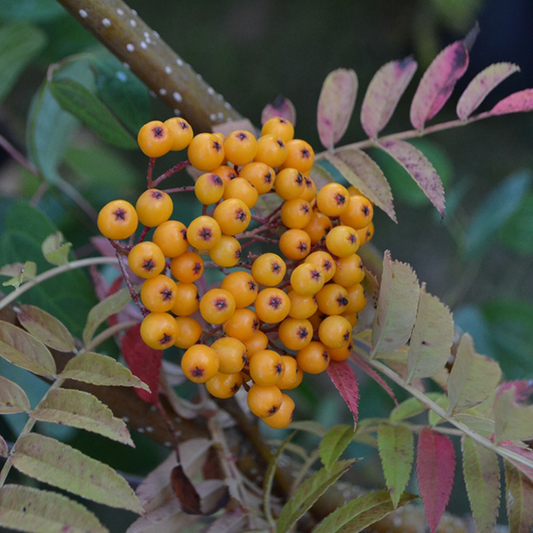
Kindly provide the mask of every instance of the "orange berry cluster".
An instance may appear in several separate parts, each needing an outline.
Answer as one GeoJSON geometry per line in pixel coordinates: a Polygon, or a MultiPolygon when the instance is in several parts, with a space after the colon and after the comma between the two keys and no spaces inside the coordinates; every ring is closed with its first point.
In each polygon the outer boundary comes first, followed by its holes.
{"type": "Polygon", "coordinates": [[[103,235],[113,240],[127,239],[134,234],[139,223],[154,229],[151,241],[142,241],[131,247],[124,247],[130,269],[144,280],[139,296],[146,314],[141,326],[141,336],[148,346],[159,349],[175,346],[185,350],[181,362],[183,372],[193,382],[206,384],[207,390],[217,398],[230,398],[244,385],[250,410],[272,428],[282,428],[291,423],[294,401],[282,391],[295,388],[301,383],[304,372],[315,374],[325,371],[331,360],[341,361],[349,357],[352,349],[351,335],[359,313],[367,303],[361,283],[365,275],[361,259],[356,251],[373,236],[373,204],[354,188],[332,182],[318,190],[309,174],[314,161],[314,151],[306,141],[294,138],[294,127],[285,119],[276,116],[265,123],[258,139],[249,131],[235,130],[226,137],[218,133],[201,133],[194,136],[191,126],[181,118],[150,122],[141,128],[137,139],[142,151],[151,158],[159,157],[171,150],[188,149],[188,162],[203,173],[195,180],[194,193],[203,206],[203,213],[186,226],[180,220],[171,220],[173,200],[165,191],[150,187],[138,199],[135,207],[124,200],[111,201],[99,212],[98,225],[103,235]],[[265,218],[256,217],[257,227],[247,231],[258,196],[275,192],[284,202],[265,218]],[[204,273],[206,256],[226,275],[219,286],[200,293],[197,283],[204,273]],[[266,242],[278,244],[280,253],[249,254],[249,261],[241,261],[242,243],[266,242]]]}

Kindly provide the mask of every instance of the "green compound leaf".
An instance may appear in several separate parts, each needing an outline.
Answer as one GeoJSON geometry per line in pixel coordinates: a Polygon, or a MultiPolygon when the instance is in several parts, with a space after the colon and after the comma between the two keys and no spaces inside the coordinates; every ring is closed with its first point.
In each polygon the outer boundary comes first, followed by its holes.
{"type": "Polygon", "coordinates": [[[496,399],[494,406],[495,431],[494,442],[499,443],[505,440],[528,440],[533,438],[533,407],[520,405],[514,400],[515,392],[512,388],[502,392],[496,399]]]}
{"type": "Polygon", "coordinates": [[[533,523],[533,482],[508,461],[504,461],[505,470],[506,490],[505,488],[507,513],[510,533],[530,533],[533,523]]]}
{"type": "MultiPolygon", "coordinates": [[[[391,500],[389,491],[385,490],[368,493],[349,502],[336,510],[324,519],[313,531],[313,533],[335,533],[339,532],[348,533],[357,533],[384,517],[395,510],[391,500]]],[[[418,496],[412,494],[404,493],[399,501],[398,506],[403,506],[417,498],[418,496]]]]}
{"type": "Polygon", "coordinates": [[[462,454],[463,472],[468,495],[473,515],[476,522],[477,528],[480,533],[493,533],[496,522],[500,501],[500,471],[496,453],[479,444],[468,436],[462,435],[462,454]]]}
{"type": "Polygon", "coordinates": [[[69,78],[50,82],[49,86],[51,93],[62,108],[70,113],[89,127],[103,140],[118,147],[128,149],[133,149],[137,148],[137,144],[131,135],[122,126],[103,103],[86,88],[81,84],[69,78]]]}
{"type": "Polygon", "coordinates": [[[31,334],[12,324],[0,320],[0,356],[9,361],[13,364],[36,374],[44,376],[53,376],[56,372],[55,361],[51,353],[45,345],[31,334]]]}
{"type": "Polygon", "coordinates": [[[331,469],[322,468],[316,472],[302,483],[296,490],[291,498],[283,507],[278,520],[276,533],[285,533],[290,530],[297,520],[303,516],[326,490],[332,485],[347,471],[355,464],[356,460],[347,460],[335,463],[331,469]]]}
{"type": "Polygon", "coordinates": [[[70,333],[64,324],[52,315],[40,308],[32,305],[21,305],[17,314],[17,318],[24,328],[46,345],[60,352],[71,352],[75,350],[75,343],[70,333]]]}
{"type": "MultiPolygon", "coordinates": [[[[391,411],[390,418],[390,422],[395,423],[418,415],[427,410],[426,406],[416,398],[411,397],[401,403],[391,411]]],[[[430,392],[425,395],[434,402],[442,395],[438,392],[430,392]]]]}
{"type": "Polygon", "coordinates": [[[128,288],[124,287],[115,293],[107,297],[92,308],[88,316],[86,325],[83,331],[82,338],[86,347],[91,340],[98,327],[111,316],[121,311],[131,300],[131,296],[128,288]]]}
{"type": "Polygon", "coordinates": [[[78,355],[71,359],[66,365],[63,371],[59,376],[64,379],[71,379],[101,386],[119,386],[136,387],[141,388],[149,392],[149,387],[138,378],[132,374],[130,370],[120,363],[108,356],[92,352],[87,352],[78,355]]]}
{"type": "Polygon", "coordinates": [[[30,402],[25,392],[20,386],[4,377],[0,375],[0,414],[4,414],[24,412],[30,410],[30,402]]]}
{"type": "MultiPolygon", "coordinates": [[[[428,424],[432,427],[444,421],[445,420],[432,410],[428,410],[428,424]]],[[[437,405],[447,411],[449,404],[449,399],[446,394],[442,394],[435,400],[434,400],[437,405]]]]}
{"type": "Polygon", "coordinates": [[[403,347],[411,336],[416,316],[420,291],[417,276],[409,265],[396,261],[392,261],[390,252],[386,250],[383,261],[383,270],[377,308],[372,331],[372,353],[373,357],[378,352],[391,353],[403,347]]]}
{"type": "Polygon", "coordinates": [[[115,417],[109,408],[90,393],[76,390],[58,389],[48,393],[45,399],[39,403],[38,407],[30,413],[30,417],[40,421],[55,423],[59,423],[97,433],[110,439],[135,447],[123,420],[115,417]]]}
{"type": "Polygon", "coordinates": [[[381,423],[378,427],[378,448],[382,466],[387,486],[390,492],[393,507],[397,508],[400,498],[406,487],[410,477],[414,456],[414,438],[412,433],[405,425],[393,425],[386,423],[381,423]]]}
{"type": "Polygon", "coordinates": [[[96,516],[80,504],[58,493],[17,485],[6,485],[0,489],[0,526],[30,533],[56,533],[60,531],[71,533],[108,533],[107,529],[100,523],[96,516]]]}
{"type": "Polygon", "coordinates": [[[54,439],[36,434],[29,434],[18,439],[15,446],[15,450],[11,457],[12,465],[22,473],[39,480],[96,502],[110,506],[129,510],[141,514],[143,510],[136,496],[126,481],[110,467],[85,455],[79,451],[54,439]]]}
{"type": "Polygon", "coordinates": [[[355,431],[353,426],[346,425],[342,424],[331,428],[321,441],[319,445],[319,452],[321,460],[325,468],[329,470],[339,458],[353,439],[355,431]]]}
{"type": "Polygon", "coordinates": [[[501,378],[501,370],[497,362],[485,356],[476,353],[471,335],[465,334],[461,337],[453,366],[448,381],[449,410],[463,410],[483,402],[493,391],[501,378]]]}
{"type": "Polygon", "coordinates": [[[435,297],[421,290],[416,321],[414,326],[409,348],[407,365],[409,374],[408,381],[415,379],[433,376],[443,368],[450,357],[454,334],[454,326],[452,316],[448,308],[435,297]]]}
{"type": "Polygon", "coordinates": [[[42,50],[46,43],[46,35],[39,28],[23,23],[17,23],[15,24],[7,25],[0,29],[0,71],[2,75],[0,78],[0,103],[13,87],[26,67],[38,53],[42,50]]]}
{"type": "Polygon", "coordinates": [[[64,238],[61,232],[56,232],[45,239],[41,247],[43,255],[48,262],[54,265],[63,265],[67,263],[72,243],[63,243],[64,238]]]}

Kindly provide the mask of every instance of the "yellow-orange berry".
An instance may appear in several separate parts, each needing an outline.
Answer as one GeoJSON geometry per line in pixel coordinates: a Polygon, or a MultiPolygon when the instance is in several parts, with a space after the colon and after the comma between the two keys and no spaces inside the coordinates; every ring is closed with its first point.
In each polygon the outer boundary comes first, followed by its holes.
{"type": "Polygon", "coordinates": [[[243,378],[241,373],[229,374],[219,372],[205,383],[208,392],[214,397],[224,399],[230,398],[238,392],[243,382],[243,378]]]}
{"type": "Polygon", "coordinates": [[[223,142],[215,134],[209,133],[200,133],[193,137],[188,147],[188,158],[192,166],[201,171],[210,171],[218,167],[223,163],[225,156],[223,142]]]}
{"type": "Polygon", "coordinates": [[[311,247],[311,243],[309,235],[304,230],[298,229],[289,229],[282,234],[279,241],[279,246],[280,250],[288,259],[295,260],[302,260],[309,254],[311,247]]]}
{"type": "Polygon", "coordinates": [[[279,388],[274,385],[264,386],[255,384],[250,387],[247,398],[248,407],[252,413],[261,418],[266,418],[275,414],[279,409],[283,400],[283,396],[279,388]]]}
{"type": "Polygon", "coordinates": [[[97,221],[98,227],[102,235],[110,239],[119,240],[129,238],[136,231],[138,224],[138,216],[132,204],[124,200],[115,200],[107,204],[100,210],[97,221]]]}
{"type": "Polygon", "coordinates": [[[241,244],[234,236],[222,235],[218,243],[213,247],[209,249],[209,255],[212,261],[217,265],[224,267],[231,267],[237,265],[241,257],[241,244]]]}
{"type": "Polygon", "coordinates": [[[234,168],[226,165],[220,165],[212,170],[211,172],[218,175],[222,179],[225,186],[232,180],[238,176],[238,175],[234,168]]]}
{"type": "Polygon", "coordinates": [[[178,282],[176,285],[176,300],[174,305],[171,310],[172,313],[178,316],[189,316],[195,313],[198,309],[200,300],[197,286],[193,283],[178,282]]]}
{"type": "Polygon", "coordinates": [[[219,360],[219,372],[226,374],[235,374],[240,372],[243,368],[247,360],[245,345],[241,341],[233,337],[229,336],[227,337],[223,337],[214,342],[210,347],[217,353],[219,360]]]}
{"type": "Polygon", "coordinates": [[[259,195],[257,189],[252,184],[252,183],[245,178],[241,177],[237,177],[226,184],[223,196],[224,199],[236,198],[242,201],[251,209],[255,206],[259,195]]]}
{"type": "Polygon", "coordinates": [[[287,149],[285,143],[279,138],[273,135],[264,135],[257,140],[257,152],[254,159],[255,162],[261,162],[266,164],[273,168],[281,166],[284,162],[287,156],[287,149]]]}
{"type": "Polygon", "coordinates": [[[301,198],[296,198],[291,200],[286,200],[281,207],[280,215],[283,223],[287,228],[294,228],[303,229],[311,221],[312,215],[312,208],[308,201],[301,198]]]}
{"type": "Polygon", "coordinates": [[[182,349],[187,349],[197,343],[203,333],[200,323],[195,319],[189,316],[179,316],[174,319],[177,327],[177,331],[174,345],[182,349]]]}
{"type": "Polygon", "coordinates": [[[350,287],[347,287],[348,304],[344,312],[350,314],[354,313],[358,313],[364,309],[367,302],[362,285],[358,283],[350,287]]]}
{"type": "Polygon", "coordinates": [[[325,281],[324,275],[321,268],[315,264],[304,262],[297,266],[293,271],[290,278],[291,287],[296,293],[307,296],[316,294],[317,292],[321,290],[324,285],[325,281]]]}
{"type": "Polygon", "coordinates": [[[343,347],[339,348],[329,348],[328,350],[330,357],[331,361],[341,361],[345,360],[349,358],[352,352],[353,348],[353,341],[350,340],[348,344],[343,347]]]}
{"type": "Polygon", "coordinates": [[[324,251],[317,251],[308,255],[305,259],[305,263],[310,263],[320,267],[324,275],[324,278],[326,283],[332,279],[337,269],[336,263],[332,256],[328,253],[324,251]]]}
{"type": "Polygon", "coordinates": [[[320,341],[328,347],[333,348],[340,348],[348,344],[351,338],[351,333],[353,328],[350,322],[346,318],[339,315],[332,315],[323,319],[318,328],[318,334],[320,341]]]}
{"type": "Polygon", "coordinates": [[[169,219],[173,211],[173,202],[170,196],[166,193],[157,189],[148,189],[140,195],[136,203],[136,209],[138,216],[140,222],[146,226],[151,227],[158,226],[169,219]]]}
{"type": "Polygon", "coordinates": [[[315,155],[312,147],[306,141],[299,139],[292,139],[286,143],[287,154],[283,164],[284,167],[289,167],[296,168],[303,173],[308,172],[313,165],[315,155]]]}
{"type": "Polygon", "coordinates": [[[200,250],[210,250],[220,242],[221,236],[221,229],[217,221],[209,216],[203,215],[194,219],[189,225],[187,231],[187,240],[191,246],[200,250]]]}
{"type": "Polygon", "coordinates": [[[204,383],[211,379],[218,371],[219,364],[216,352],[211,348],[205,345],[200,344],[196,344],[187,349],[182,357],[181,364],[183,372],[187,378],[196,383],[204,383]]]}
{"type": "Polygon", "coordinates": [[[189,244],[187,240],[187,228],[182,222],[175,220],[169,220],[157,226],[152,237],[152,241],[159,246],[165,257],[173,258],[187,251],[189,244]]]}
{"type": "Polygon", "coordinates": [[[225,156],[228,161],[238,166],[244,165],[251,162],[256,155],[258,148],[256,137],[251,132],[242,130],[235,130],[228,135],[224,143],[225,156]]]}
{"type": "Polygon", "coordinates": [[[320,211],[328,216],[338,216],[345,212],[348,209],[350,201],[350,197],[346,188],[340,184],[334,182],[328,184],[321,188],[317,195],[317,206],[320,211]]]}
{"type": "Polygon", "coordinates": [[[340,215],[341,223],[356,229],[361,229],[369,225],[373,217],[373,207],[371,202],[365,196],[359,195],[351,195],[348,209],[340,215]]]}
{"type": "Polygon", "coordinates": [[[151,348],[159,350],[163,350],[173,345],[176,339],[177,331],[177,327],[174,319],[169,313],[150,313],[142,321],[140,329],[140,335],[144,342],[151,348]]]}
{"type": "Polygon", "coordinates": [[[223,327],[225,334],[240,340],[244,342],[251,338],[258,329],[260,324],[257,314],[253,310],[246,308],[240,308],[235,310],[231,317],[225,322],[223,327]]]}
{"type": "Polygon", "coordinates": [[[173,143],[173,137],[166,124],[160,121],[150,121],[141,127],[138,133],[137,140],[141,151],[150,158],[155,158],[163,156],[170,151],[173,143]]]}
{"type": "Polygon", "coordinates": [[[315,295],[318,305],[318,309],[323,313],[329,315],[338,315],[344,312],[348,304],[348,293],[346,289],[340,285],[333,283],[328,283],[319,291],[315,295]]]}
{"type": "Polygon", "coordinates": [[[294,127],[292,123],[288,120],[284,118],[276,116],[269,119],[263,124],[261,131],[261,135],[266,135],[271,134],[281,139],[285,143],[293,139],[294,135],[294,127]]]}
{"type": "Polygon", "coordinates": [[[162,251],[155,243],[148,241],[144,241],[134,246],[128,254],[128,263],[130,268],[134,273],[143,278],[150,278],[159,275],[165,267],[165,257],[162,251]]]}
{"type": "Polygon", "coordinates": [[[247,351],[247,356],[249,360],[253,355],[259,351],[267,348],[268,344],[268,338],[265,333],[258,329],[252,336],[252,337],[245,341],[242,341],[245,346],[247,351]]]}
{"type": "Polygon", "coordinates": [[[319,211],[313,211],[312,216],[310,221],[303,229],[309,234],[312,245],[316,244],[326,237],[326,236],[332,227],[332,223],[329,217],[319,211]]]}
{"type": "Polygon", "coordinates": [[[281,379],[285,371],[285,365],[281,355],[272,350],[262,350],[253,355],[249,362],[249,373],[255,384],[261,385],[263,386],[274,385],[281,379]]]}
{"type": "Polygon", "coordinates": [[[236,271],[229,274],[221,281],[221,288],[229,291],[234,296],[237,308],[243,308],[252,305],[255,300],[258,293],[258,285],[255,279],[250,273],[243,271],[236,271]]]}
{"type": "Polygon", "coordinates": [[[274,185],[276,177],[273,168],[265,163],[255,161],[246,165],[240,169],[239,176],[248,180],[256,189],[259,195],[265,194],[271,190],[274,185]]]}
{"type": "Polygon", "coordinates": [[[281,290],[276,288],[267,288],[260,291],[255,301],[255,308],[257,315],[261,321],[271,325],[282,321],[287,317],[291,306],[290,300],[287,294],[281,290]]]}
{"type": "Polygon", "coordinates": [[[218,223],[222,232],[227,235],[235,235],[246,230],[251,221],[251,213],[249,208],[243,201],[236,198],[232,198],[223,201],[214,209],[213,217],[218,223]]]}
{"type": "Polygon", "coordinates": [[[284,374],[280,380],[275,385],[282,390],[287,390],[297,388],[301,383],[303,379],[303,374],[302,370],[298,366],[295,357],[286,355],[282,357],[285,366],[285,370],[284,374]]]}
{"type": "Polygon", "coordinates": [[[165,275],[160,275],[147,279],[143,283],[140,293],[141,301],[147,309],[153,312],[166,312],[171,310],[174,306],[176,302],[177,292],[177,288],[176,284],[172,279],[165,275]]]}
{"type": "Polygon", "coordinates": [[[316,341],[312,341],[304,348],[298,352],[296,357],[299,368],[305,372],[312,374],[317,374],[326,370],[330,362],[330,358],[327,346],[320,342],[316,341]]]}
{"type": "Polygon", "coordinates": [[[282,393],[282,401],[281,405],[276,413],[271,416],[261,419],[266,425],[274,429],[284,429],[292,422],[295,405],[293,400],[287,395],[282,393]]]}
{"type": "Polygon", "coordinates": [[[337,267],[332,278],[334,282],[346,287],[361,283],[365,276],[364,267],[360,256],[355,253],[343,258],[338,258],[337,263],[337,267]]]}
{"type": "Polygon", "coordinates": [[[190,143],[194,134],[193,129],[187,121],[180,117],[173,117],[163,122],[168,129],[172,138],[172,144],[170,150],[175,151],[179,151],[185,149],[190,143]]]}
{"type": "Polygon", "coordinates": [[[255,281],[264,286],[273,287],[282,282],[286,272],[286,265],[282,258],[278,255],[273,253],[265,253],[256,258],[252,264],[251,275],[255,281]]]}
{"type": "Polygon", "coordinates": [[[291,308],[289,314],[292,318],[306,319],[310,317],[317,311],[318,307],[316,299],[313,295],[300,295],[293,290],[288,293],[288,295],[291,301],[291,308]]]}
{"type": "Polygon", "coordinates": [[[286,168],[281,170],[276,177],[275,188],[276,194],[285,200],[289,200],[302,197],[306,191],[306,183],[303,174],[298,169],[292,168],[286,168]]]}
{"type": "Polygon", "coordinates": [[[225,186],[222,178],[217,174],[213,172],[206,172],[198,177],[195,183],[194,191],[197,198],[203,205],[209,205],[217,203],[223,196],[225,186]]]}
{"type": "Polygon", "coordinates": [[[173,276],[180,282],[192,283],[200,278],[204,271],[204,261],[198,253],[191,251],[187,251],[182,254],[172,259],[170,265],[170,269],[173,276]]]}
{"type": "Polygon", "coordinates": [[[341,225],[333,228],[326,237],[326,247],[330,253],[339,257],[347,257],[357,252],[359,245],[359,238],[356,230],[348,226],[341,225]]]}
{"type": "Polygon", "coordinates": [[[223,289],[214,288],[206,292],[200,301],[200,312],[203,318],[208,322],[212,324],[221,324],[229,320],[235,311],[235,300],[233,296],[230,292],[223,289]]]}
{"type": "Polygon", "coordinates": [[[303,319],[299,319],[288,317],[279,324],[279,339],[288,350],[297,351],[304,348],[308,344],[311,342],[313,334],[313,327],[310,321],[303,319]]]}

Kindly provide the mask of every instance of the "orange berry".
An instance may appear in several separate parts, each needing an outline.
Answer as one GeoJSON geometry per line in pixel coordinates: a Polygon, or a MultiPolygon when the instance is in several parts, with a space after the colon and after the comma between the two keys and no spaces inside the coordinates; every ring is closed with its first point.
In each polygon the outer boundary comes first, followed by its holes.
{"type": "Polygon", "coordinates": [[[97,222],[100,232],[106,237],[110,239],[119,240],[128,238],[135,233],[138,225],[138,216],[132,204],[124,200],[115,200],[105,205],[99,212],[97,222]]]}
{"type": "Polygon", "coordinates": [[[308,255],[305,259],[305,263],[309,263],[313,264],[317,266],[323,271],[324,277],[326,283],[331,280],[334,276],[337,269],[336,263],[332,256],[328,253],[324,251],[317,251],[308,255]]]}
{"type": "Polygon", "coordinates": [[[166,124],[160,121],[150,121],[141,127],[138,133],[137,140],[141,151],[150,158],[157,158],[164,155],[170,151],[173,143],[173,137],[166,124]]]}
{"type": "Polygon", "coordinates": [[[350,340],[348,344],[343,347],[339,348],[329,348],[328,351],[331,360],[336,361],[341,361],[345,360],[349,358],[352,352],[353,348],[353,341],[350,340]]]}
{"type": "Polygon", "coordinates": [[[255,259],[252,265],[251,274],[254,280],[263,286],[272,287],[277,285],[282,282],[286,272],[286,265],[282,258],[278,255],[273,253],[265,253],[255,259]]]}
{"type": "Polygon", "coordinates": [[[206,292],[200,301],[200,312],[205,321],[211,324],[221,324],[229,320],[235,311],[235,300],[233,296],[230,292],[223,289],[214,288],[206,292]]]}
{"type": "Polygon", "coordinates": [[[333,228],[326,237],[326,247],[330,253],[339,257],[347,257],[357,252],[359,245],[359,238],[356,230],[348,226],[341,225],[333,228]]]}
{"type": "Polygon", "coordinates": [[[288,259],[295,260],[302,260],[309,254],[311,247],[311,243],[309,235],[304,230],[298,229],[289,229],[282,234],[279,241],[279,246],[280,250],[288,259]]]}
{"type": "Polygon", "coordinates": [[[193,283],[178,282],[176,285],[176,300],[171,312],[178,316],[189,316],[195,313],[198,309],[200,300],[197,286],[193,283]]]}
{"type": "Polygon", "coordinates": [[[176,284],[172,279],[165,275],[160,275],[147,279],[143,283],[140,293],[141,301],[147,309],[153,312],[159,312],[163,313],[171,310],[174,306],[176,302],[177,292],[177,288],[176,284]]]}
{"type": "Polygon", "coordinates": [[[169,313],[151,313],[142,320],[140,330],[140,334],[144,342],[151,348],[159,350],[163,350],[173,345],[176,339],[177,331],[177,327],[174,319],[169,313]]]}
{"type": "Polygon", "coordinates": [[[211,395],[217,398],[225,399],[233,397],[239,390],[243,382],[243,378],[240,373],[232,374],[227,374],[218,372],[209,380],[205,383],[208,391],[211,395]]]}
{"type": "Polygon", "coordinates": [[[228,135],[224,143],[225,156],[228,161],[238,166],[244,165],[251,162],[256,155],[258,148],[257,141],[252,133],[242,130],[235,130],[228,135]]]}
{"type": "Polygon", "coordinates": [[[286,143],[287,155],[282,166],[296,168],[303,173],[308,172],[313,165],[315,155],[312,147],[306,141],[299,139],[292,139],[286,143]]]}
{"type": "Polygon", "coordinates": [[[319,291],[315,295],[317,302],[319,311],[328,315],[338,315],[344,312],[348,304],[348,291],[343,287],[334,283],[328,283],[319,291]]]}
{"type": "Polygon", "coordinates": [[[187,349],[197,343],[203,332],[201,325],[197,320],[189,316],[179,316],[174,319],[177,327],[177,332],[174,345],[182,349],[187,349]]]}
{"type": "Polygon", "coordinates": [[[287,294],[281,290],[276,288],[266,288],[259,292],[255,302],[255,308],[257,315],[261,321],[270,324],[279,323],[287,317],[291,306],[290,300],[287,294]]]}
{"type": "Polygon", "coordinates": [[[254,159],[255,162],[262,162],[273,168],[281,166],[284,162],[287,156],[287,149],[285,143],[279,138],[273,135],[264,135],[257,140],[257,152],[254,159]]]}
{"type": "Polygon", "coordinates": [[[238,263],[241,258],[241,244],[234,236],[222,235],[218,243],[213,247],[209,249],[209,255],[212,261],[217,265],[224,267],[232,267],[238,264],[238,263]]]}
{"type": "Polygon", "coordinates": [[[337,259],[337,266],[332,279],[334,282],[346,287],[361,283],[365,276],[364,267],[360,256],[355,253],[346,257],[337,259]]]}
{"type": "Polygon", "coordinates": [[[148,189],[141,194],[136,203],[136,209],[138,216],[140,222],[146,226],[151,227],[158,226],[169,219],[173,211],[173,202],[170,196],[166,193],[157,189],[148,189]]]}
{"type": "Polygon", "coordinates": [[[313,295],[300,295],[293,290],[288,293],[288,295],[291,301],[291,308],[289,313],[289,317],[301,319],[306,319],[310,317],[317,311],[318,307],[316,299],[313,295]]]}
{"type": "Polygon", "coordinates": [[[236,198],[242,201],[251,209],[255,206],[259,195],[257,189],[252,184],[252,183],[245,178],[241,177],[236,177],[225,186],[223,197],[225,199],[236,198]]]}
{"type": "Polygon", "coordinates": [[[313,334],[313,326],[307,319],[299,319],[288,317],[279,324],[279,339],[288,350],[297,351],[304,348],[308,344],[311,342],[313,334]]]}
{"type": "Polygon", "coordinates": [[[307,201],[302,198],[296,198],[291,200],[286,200],[281,207],[280,215],[283,223],[287,228],[294,228],[303,229],[312,220],[312,208],[308,201],[307,201]]]}
{"type": "Polygon", "coordinates": [[[258,329],[248,340],[242,341],[245,346],[247,351],[247,356],[249,360],[253,355],[259,351],[266,349],[268,345],[268,338],[265,333],[258,329]]]}
{"type": "Polygon", "coordinates": [[[173,258],[187,251],[189,244],[187,240],[187,228],[182,222],[175,220],[169,220],[157,226],[152,237],[152,241],[159,246],[165,257],[173,258]]]}
{"type": "Polygon", "coordinates": [[[271,416],[261,419],[266,425],[274,429],[284,429],[292,422],[295,405],[293,400],[287,395],[282,393],[282,401],[281,405],[276,413],[271,416]]]}
{"type": "Polygon", "coordinates": [[[240,340],[244,342],[251,338],[258,329],[260,324],[257,314],[253,310],[246,308],[238,308],[234,312],[227,322],[225,322],[223,327],[225,334],[240,340]]]}
{"type": "Polygon", "coordinates": [[[204,264],[203,260],[199,254],[191,251],[187,251],[171,260],[170,269],[173,276],[180,282],[191,283],[200,279],[204,271],[204,264]]]}
{"type": "Polygon", "coordinates": [[[294,135],[294,127],[292,123],[286,119],[281,117],[275,117],[268,119],[263,125],[261,131],[261,135],[266,135],[271,134],[281,139],[285,143],[293,139],[294,135]]]}
{"type": "Polygon", "coordinates": [[[227,235],[235,235],[246,230],[251,221],[251,213],[249,208],[243,201],[236,198],[232,198],[223,201],[214,209],[213,217],[218,223],[222,232],[227,235]]]}
{"type": "Polygon", "coordinates": [[[276,177],[275,188],[276,194],[285,200],[289,200],[302,197],[306,192],[306,185],[304,176],[298,169],[292,168],[286,168],[281,170],[276,177]]]}
{"type": "Polygon", "coordinates": [[[219,166],[223,163],[225,155],[224,151],[223,142],[215,134],[209,133],[201,133],[193,137],[188,147],[188,158],[192,166],[201,171],[211,171],[219,166]]]}
{"type": "Polygon", "coordinates": [[[243,271],[237,271],[229,274],[221,281],[221,288],[229,291],[234,296],[237,308],[243,308],[252,305],[255,300],[258,293],[258,285],[256,281],[250,273],[243,271]]]}
{"type": "Polygon", "coordinates": [[[249,373],[255,384],[264,386],[275,385],[281,378],[285,371],[285,365],[281,355],[272,350],[262,350],[253,355],[249,362],[249,373]]]}
{"type": "Polygon", "coordinates": [[[340,217],[342,224],[347,225],[355,229],[361,229],[369,225],[373,217],[373,207],[371,202],[365,196],[359,195],[352,195],[347,210],[342,213],[340,217]]]}
{"type": "Polygon", "coordinates": [[[204,215],[196,218],[190,223],[187,232],[187,239],[190,245],[199,250],[210,250],[220,242],[221,236],[221,229],[217,221],[213,218],[209,216],[204,215]]]}
{"type": "Polygon", "coordinates": [[[323,319],[318,328],[318,335],[321,342],[328,347],[333,348],[340,348],[348,344],[351,338],[351,334],[353,328],[351,324],[346,318],[339,315],[332,315],[323,319]]]}
{"type": "Polygon", "coordinates": [[[296,293],[307,296],[316,294],[317,292],[321,290],[324,285],[325,279],[321,267],[311,263],[304,262],[297,266],[293,271],[290,278],[291,287],[296,293]]]}
{"type": "Polygon", "coordinates": [[[344,312],[350,314],[354,313],[358,313],[364,309],[366,305],[367,301],[364,292],[363,286],[359,283],[347,288],[348,304],[344,312]]]}
{"type": "Polygon", "coordinates": [[[271,190],[274,185],[276,177],[273,168],[265,163],[255,161],[244,166],[240,169],[239,176],[248,180],[256,189],[259,195],[265,194],[271,190]]]}
{"type": "Polygon", "coordinates": [[[326,236],[332,227],[332,223],[329,217],[319,211],[313,211],[310,222],[303,228],[309,235],[313,245],[316,244],[326,237],[326,236]]]}
{"type": "Polygon", "coordinates": [[[296,357],[299,368],[305,372],[312,374],[317,374],[326,370],[330,362],[330,358],[327,346],[320,342],[316,341],[312,341],[304,348],[298,351],[296,357]]]}
{"type": "Polygon", "coordinates": [[[229,336],[227,337],[223,337],[214,342],[210,347],[217,353],[219,360],[219,372],[226,374],[235,374],[240,372],[243,368],[247,360],[245,345],[241,341],[233,337],[229,336]]]}
{"type": "Polygon", "coordinates": [[[167,127],[172,138],[172,144],[170,150],[175,151],[180,151],[186,148],[190,143],[194,135],[193,130],[189,123],[184,119],[180,117],[173,117],[164,121],[164,125],[167,127]]]}
{"type": "Polygon", "coordinates": [[[252,413],[261,418],[266,418],[275,414],[279,409],[283,400],[283,396],[279,388],[274,385],[268,386],[263,386],[255,384],[250,387],[247,398],[248,407],[252,413]]]}
{"type": "Polygon", "coordinates": [[[181,365],[183,372],[187,378],[196,383],[205,383],[217,374],[219,365],[216,353],[213,349],[205,345],[197,344],[190,347],[182,356],[181,365]]]}
{"type": "Polygon", "coordinates": [[[203,205],[209,205],[217,203],[222,197],[225,186],[222,178],[213,172],[206,172],[198,177],[195,183],[194,191],[197,198],[203,205]]]}
{"type": "Polygon", "coordinates": [[[128,263],[130,268],[134,273],[143,278],[150,278],[159,275],[165,267],[165,257],[159,247],[151,241],[144,241],[134,246],[128,254],[128,263]]]}
{"type": "Polygon", "coordinates": [[[238,175],[234,168],[226,165],[220,165],[212,170],[211,172],[218,175],[222,179],[225,186],[232,180],[238,176],[238,175]]]}
{"type": "Polygon", "coordinates": [[[296,388],[300,385],[303,379],[303,374],[302,370],[298,367],[296,358],[285,354],[282,358],[285,365],[285,370],[284,374],[280,380],[275,385],[282,390],[288,390],[296,388]]]}
{"type": "Polygon", "coordinates": [[[346,188],[340,184],[334,182],[328,184],[321,188],[317,195],[317,208],[323,213],[328,216],[338,216],[345,212],[348,209],[350,201],[350,197],[346,188]]]}

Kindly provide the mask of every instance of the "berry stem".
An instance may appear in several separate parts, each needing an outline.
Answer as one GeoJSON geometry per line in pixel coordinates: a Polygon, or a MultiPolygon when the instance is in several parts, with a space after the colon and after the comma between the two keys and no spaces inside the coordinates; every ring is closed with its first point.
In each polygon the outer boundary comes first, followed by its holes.
{"type": "Polygon", "coordinates": [[[133,300],[142,313],[143,317],[146,317],[149,313],[145,306],[141,302],[139,295],[135,290],[131,282],[128,271],[126,265],[126,261],[125,256],[117,252],[116,255],[121,271],[124,280],[129,290],[131,296],[133,300]]]}
{"type": "Polygon", "coordinates": [[[168,170],[157,178],[153,183],[154,188],[155,187],[160,183],[169,177],[190,165],[190,164],[189,160],[185,160],[175,165],[168,170]]]}
{"type": "Polygon", "coordinates": [[[186,186],[182,187],[167,189],[162,190],[162,192],[167,192],[165,193],[169,194],[184,192],[193,192],[195,188],[194,186],[186,186]]]}
{"type": "Polygon", "coordinates": [[[154,187],[152,179],[153,170],[156,160],[157,159],[153,157],[149,159],[149,161],[147,171],[147,187],[150,189],[154,187]]]}

